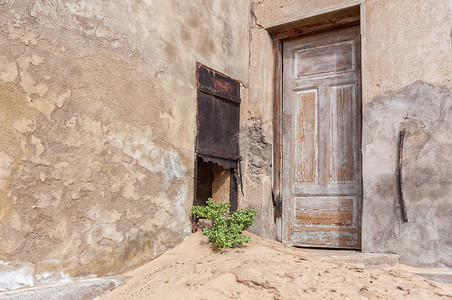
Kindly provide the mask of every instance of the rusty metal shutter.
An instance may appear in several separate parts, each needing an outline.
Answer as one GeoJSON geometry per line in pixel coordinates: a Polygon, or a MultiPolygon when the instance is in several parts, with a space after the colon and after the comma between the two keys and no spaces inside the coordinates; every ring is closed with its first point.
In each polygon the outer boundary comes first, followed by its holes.
{"type": "Polygon", "coordinates": [[[197,155],[222,166],[227,169],[233,168],[237,168],[237,163],[240,159],[238,138],[239,130],[240,98],[240,87],[239,82],[215,71],[203,65],[198,65],[198,134],[196,150],[197,155]]]}
{"type": "Polygon", "coordinates": [[[196,156],[206,162],[216,163],[225,169],[231,170],[231,188],[230,199],[232,212],[237,209],[237,184],[241,184],[240,173],[240,162],[241,158],[239,150],[240,93],[240,82],[229,77],[199,63],[197,69],[197,74],[198,84],[197,89],[198,93],[197,108],[197,127],[196,156]]]}

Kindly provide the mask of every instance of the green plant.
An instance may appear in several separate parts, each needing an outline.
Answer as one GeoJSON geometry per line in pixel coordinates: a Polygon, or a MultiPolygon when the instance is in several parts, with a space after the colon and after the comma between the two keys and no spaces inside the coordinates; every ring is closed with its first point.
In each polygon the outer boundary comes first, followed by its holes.
{"type": "Polygon", "coordinates": [[[204,218],[212,220],[212,228],[204,228],[203,233],[209,237],[209,241],[213,243],[214,251],[218,248],[235,247],[244,243],[248,243],[251,239],[248,237],[243,235],[242,232],[253,224],[256,211],[252,209],[247,209],[243,211],[237,211],[232,214],[229,213],[230,203],[227,202],[215,204],[210,197],[207,201],[207,206],[195,206],[190,210],[199,218],[204,218]]]}

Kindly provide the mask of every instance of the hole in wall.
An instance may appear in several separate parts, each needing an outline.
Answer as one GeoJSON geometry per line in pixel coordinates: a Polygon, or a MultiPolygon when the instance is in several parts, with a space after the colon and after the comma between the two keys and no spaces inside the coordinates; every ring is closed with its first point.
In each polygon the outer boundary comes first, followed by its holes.
{"type": "Polygon", "coordinates": [[[226,169],[219,165],[211,162],[205,162],[202,158],[198,157],[197,161],[196,204],[197,205],[205,206],[208,198],[212,198],[215,203],[224,202],[230,202],[230,196],[231,170],[226,169]]]}

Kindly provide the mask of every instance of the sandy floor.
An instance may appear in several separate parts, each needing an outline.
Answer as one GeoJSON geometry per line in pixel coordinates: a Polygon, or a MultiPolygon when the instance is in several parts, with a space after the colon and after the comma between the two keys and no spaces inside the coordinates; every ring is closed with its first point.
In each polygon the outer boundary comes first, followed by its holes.
{"type": "Polygon", "coordinates": [[[326,262],[316,258],[303,256],[303,249],[292,248],[252,235],[252,242],[240,248],[213,251],[209,246],[207,237],[198,232],[190,236],[180,245],[147,264],[136,269],[127,274],[130,278],[102,299],[308,299],[452,299],[452,286],[427,280],[403,270],[403,266],[379,269],[355,265],[326,262]]]}

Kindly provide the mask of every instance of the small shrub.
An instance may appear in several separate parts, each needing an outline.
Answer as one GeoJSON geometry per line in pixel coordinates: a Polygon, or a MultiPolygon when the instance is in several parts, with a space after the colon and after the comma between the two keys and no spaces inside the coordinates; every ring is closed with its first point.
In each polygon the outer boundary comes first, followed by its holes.
{"type": "Polygon", "coordinates": [[[217,248],[235,247],[244,243],[248,243],[251,239],[249,237],[242,235],[242,231],[246,229],[252,225],[254,221],[254,217],[256,214],[256,210],[249,209],[242,211],[237,211],[232,214],[229,214],[230,203],[227,202],[215,204],[210,197],[207,201],[207,206],[195,206],[190,210],[199,218],[204,218],[212,220],[212,229],[204,228],[203,233],[209,237],[209,241],[213,243],[214,250],[219,249],[217,248]]]}

